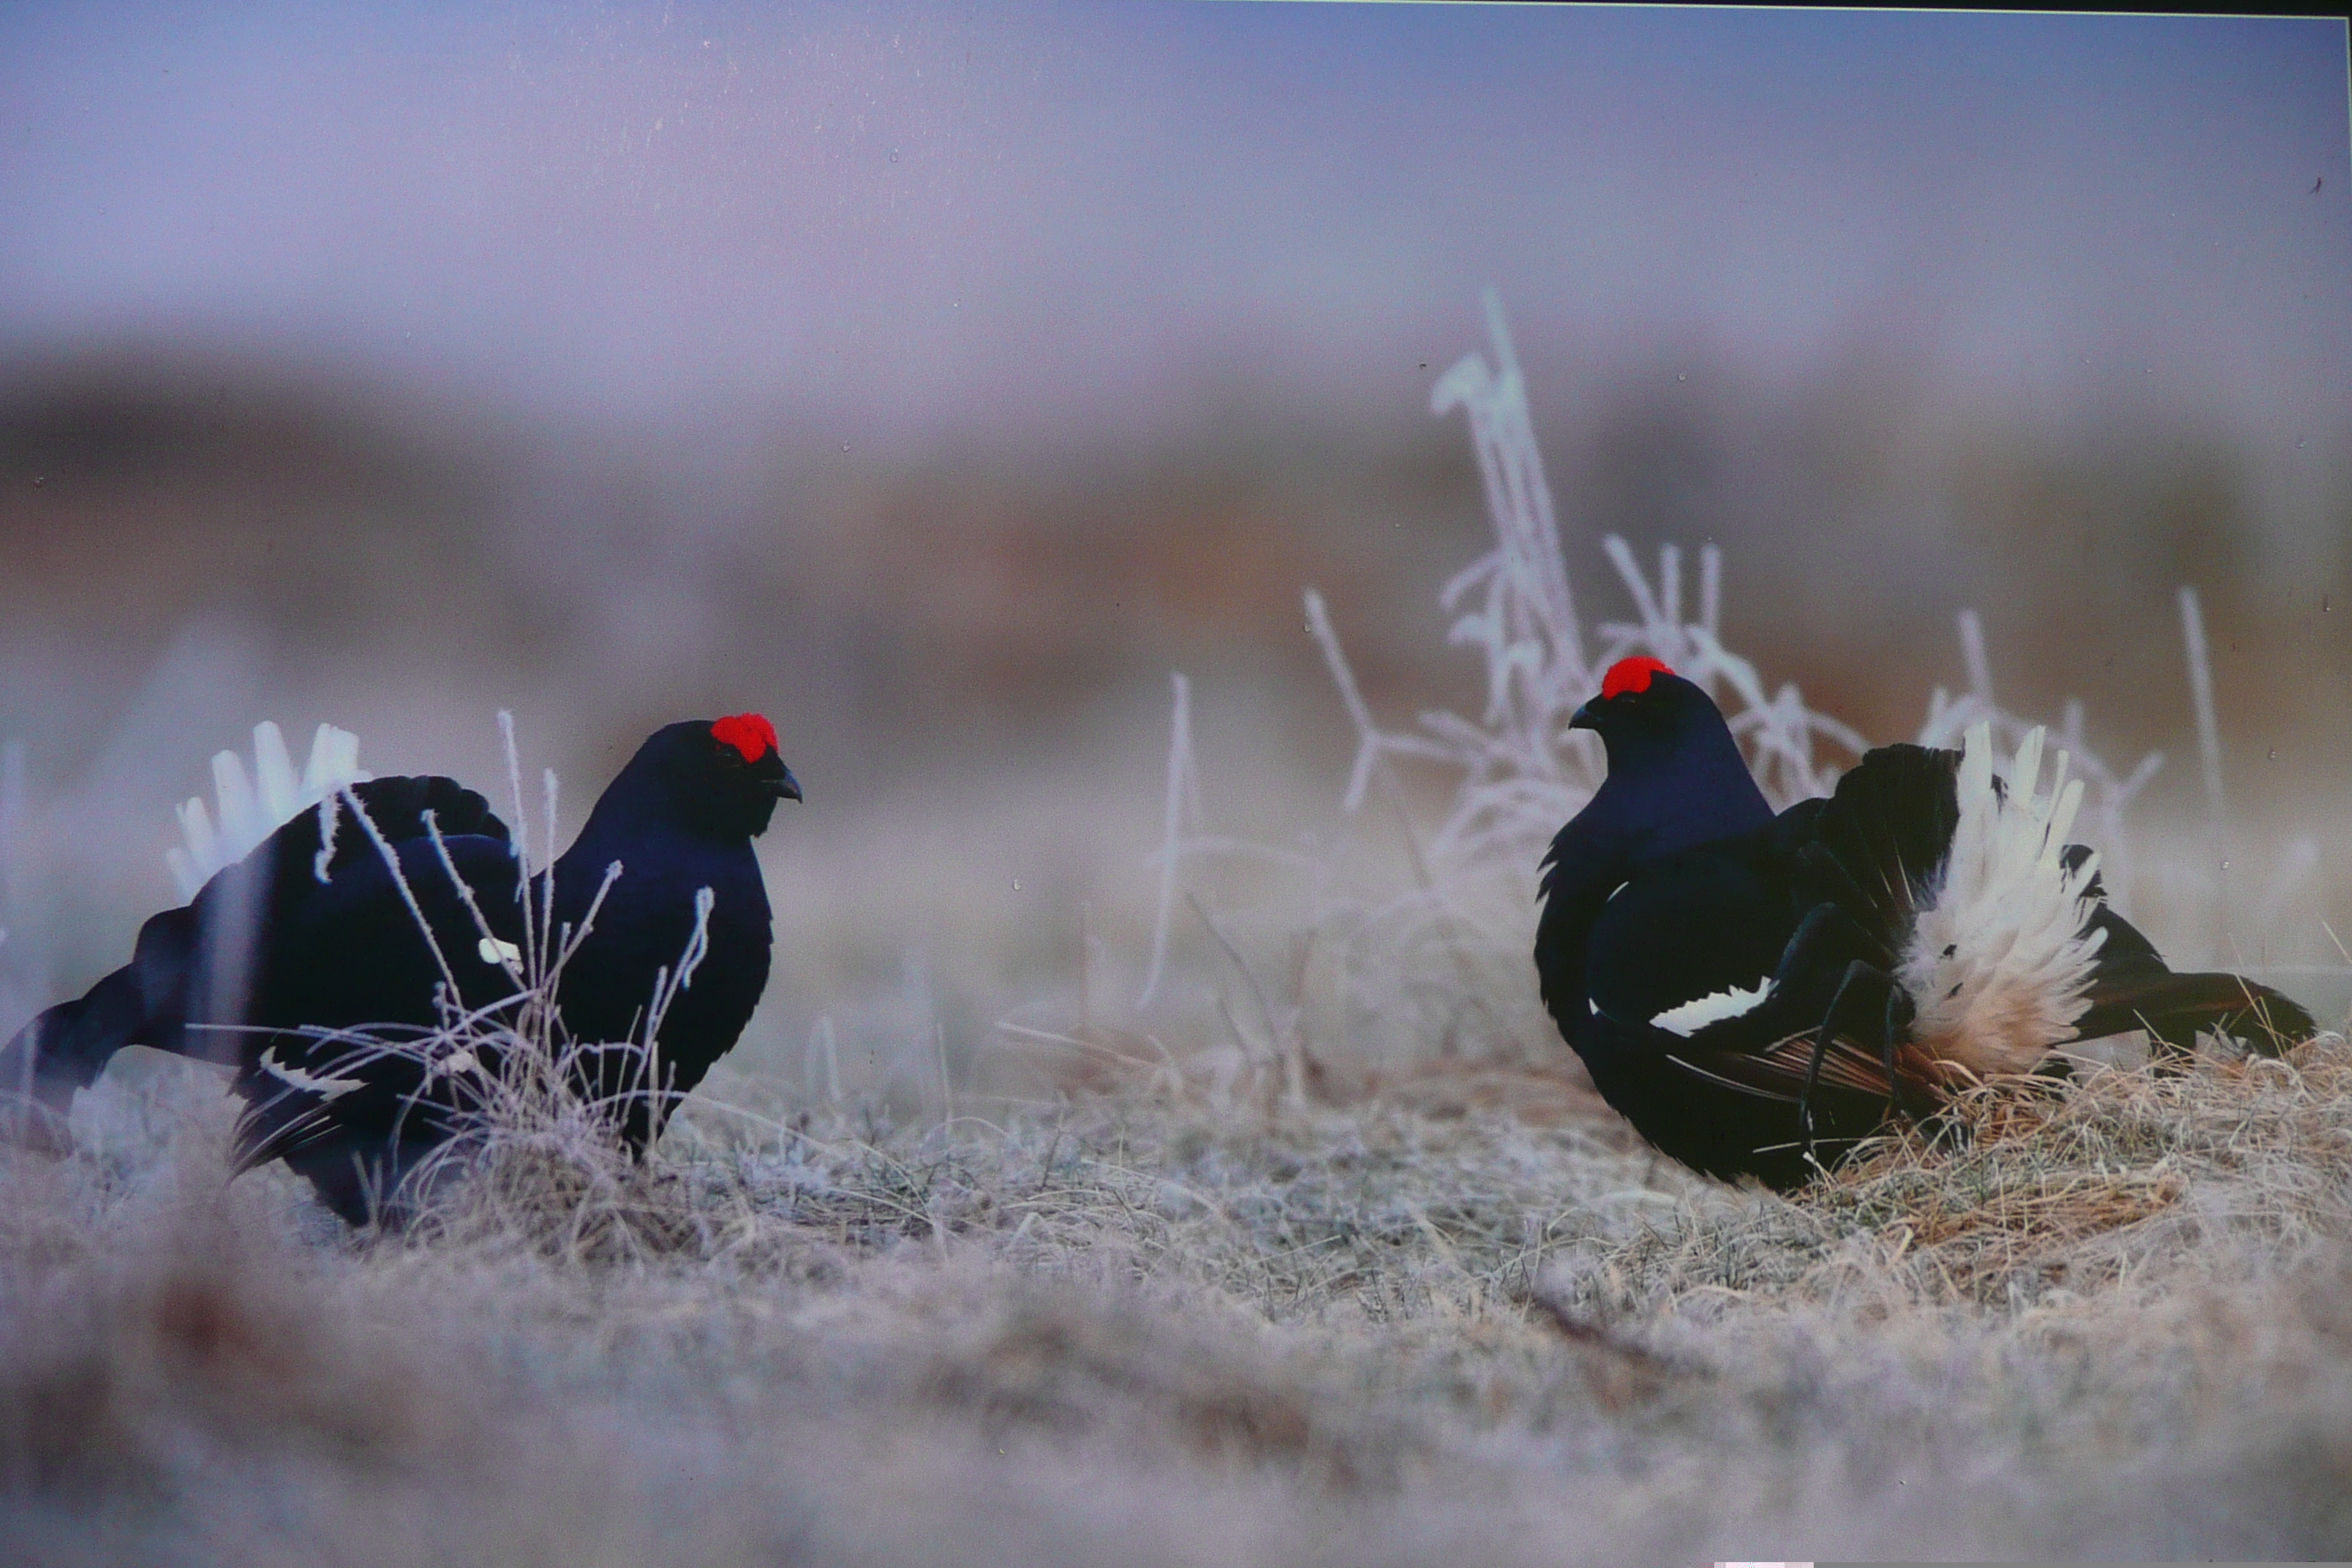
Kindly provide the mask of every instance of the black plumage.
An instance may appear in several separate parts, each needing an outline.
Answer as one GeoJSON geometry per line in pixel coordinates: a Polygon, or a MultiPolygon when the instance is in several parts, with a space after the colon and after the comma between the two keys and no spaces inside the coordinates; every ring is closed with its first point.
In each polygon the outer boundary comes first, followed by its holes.
{"type": "MultiPolygon", "coordinates": [[[[1959,753],[1902,744],[1869,752],[1831,795],[1771,814],[1712,700],[1654,659],[1623,660],[1571,722],[1600,733],[1610,758],[1607,782],[1558,836],[1547,858],[1535,957],[1546,1005],[1605,1098],[1658,1149],[1706,1173],[1793,1187],[1899,1112],[1924,1118],[1970,1079],[2046,1062],[2050,1046],[2144,1027],[2162,1046],[2187,1050],[2201,1030],[2241,1035],[2267,1049],[2312,1034],[2310,1015],[2281,994],[2231,974],[2174,974],[2144,936],[2111,910],[2082,846],[2068,846],[2055,862],[2079,879],[2062,889],[2069,983],[2037,993],[2033,977],[1992,976],[2002,952],[1969,953],[1965,929],[1938,952],[1922,951],[1924,920],[1943,895],[1962,811],[1959,753]],[[1975,995],[1918,994],[1927,973],[2011,989],[1971,1014],[1975,995]]],[[[1987,797],[2009,799],[1994,780],[1987,797]]]]}
{"type": "Polygon", "coordinates": [[[447,1139],[502,1067],[490,1029],[473,1050],[420,1048],[462,1012],[511,1026],[533,974],[553,973],[562,1039],[604,1048],[576,1052],[576,1089],[608,1110],[614,1131],[635,1150],[656,1138],[671,1108],[735,1042],[767,984],[772,919],[751,840],[765,829],[777,801],[801,797],[765,719],[746,715],[670,724],[651,736],[605,790],[570,849],[528,884],[509,831],[480,795],[442,777],[394,777],[362,783],[286,823],[246,858],[214,876],[188,905],[155,915],[142,928],[131,963],[36,1018],[0,1054],[0,1090],[30,1089],[26,1115],[54,1119],[123,1045],[140,1044],[229,1066],[247,1106],[236,1130],[240,1166],[284,1158],[346,1219],[362,1224],[415,1163],[447,1139]],[[668,1005],[650,1036],[645,1028],[663,981],[668,1005]]]}

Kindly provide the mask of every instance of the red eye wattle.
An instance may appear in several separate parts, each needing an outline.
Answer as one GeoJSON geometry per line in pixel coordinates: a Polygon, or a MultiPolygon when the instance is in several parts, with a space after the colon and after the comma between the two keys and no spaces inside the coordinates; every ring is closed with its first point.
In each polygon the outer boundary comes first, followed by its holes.
{"type": "Polygon", "coordinates": [[[1662,660],[1647,656],[1635,656],[1621,659],[1606,672],[1601,693],[1604,700],[1626,692],[1640,693],[1647,691],[1655,675],[1675,673],[1662,660]]]}
{"type": "Polygon", "coordinates": [[[716,740],[735,749],[747,763],[755,762],[778,745],[776,732],[769,721],[755,712],[721,718],[712,724],[712,734],[716,740]]]}

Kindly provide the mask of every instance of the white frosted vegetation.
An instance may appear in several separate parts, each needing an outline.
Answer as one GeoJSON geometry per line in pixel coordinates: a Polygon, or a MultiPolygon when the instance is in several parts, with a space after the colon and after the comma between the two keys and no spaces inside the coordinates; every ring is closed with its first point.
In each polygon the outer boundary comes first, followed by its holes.
{"type": "MultiPolygon", "coordinates": [[[[1561,537],[1499,300],[1490,289],[1486,301],[1494,363],[1474,351],[1439,380],[1431,400],[1433,413],[1465,412],[1479,463],[1496,546],[1444,586],[1443,602],[1459,614],[1449,637],[1482,655],[1488,700],[1476,721],[1447,710],[1422,714],[1419,730],[1393,733],[1377,724],[1359,697],[1320,597],[1309,591],[1309,616],[1360,731],[1360,752],[1344,800],[1349,811],[1360,806],[1370,773],[1390,758],[1428,759],[1456,770],[1460,781],[1448,815],[1432,840],[1433,858],[1446,866],[1539,855],[1561,825],[1588,801],[1606,773],[1599,742],[1567,725],[1575,709],[1598,691],[1606,668],[1629,655],[1658,658],[1716,700],[1774,808],[1830,792],[1839,773],[1874,742],[1830,716],[1809,708],[1794,682],[1769,690],[1754,662],[1726,647],[1718,636],[1725,563],[1712,544],[1700,551],[1696,605],[1687,604],[1681,549],[1664,545],[1654,573],[1648,573],[1622,537],[1601,540],[1630,613],[1585,631],[1571,596],[1561,537]]],[[[1958,627],[1969,688],[1956,698],[1937,687],[1916,738],[1923,745],[1951,747],[1974,724],[2013,747],[2037,724],[1997,704],[1979,617],[1963,611],[1958,627]]],[[[2120,777],[2084,744],[2081,707],[2070,703],[2058,731],[2082,784],[2090,824],[2105,832],[2119,830],[2121,812],[2162,762],[2154,753],[2120,777]]]]}

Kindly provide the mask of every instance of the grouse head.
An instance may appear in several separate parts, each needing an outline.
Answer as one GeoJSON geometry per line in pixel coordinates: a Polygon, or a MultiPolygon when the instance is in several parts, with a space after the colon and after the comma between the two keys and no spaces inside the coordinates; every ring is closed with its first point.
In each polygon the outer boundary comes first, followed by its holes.
{"type": "Polygon", "coordinates": [[[1580,707],[1570,718],[1570,727],[1591,730],[1601,737],[1613,773],[1629,765],[1669,758],[1720,735],[1727,742],[1728,730],[1717,705],[1698,686],[1675,674],[1663,661],[1643,655],[1621,659],[1606,672],[1601,693],[1580,707]]]}
{"type": "Polygon", "coordinates": [[[608,791],[606,800],[624,799],[638,810],[650,810],[715,838],[753,838],[765,831],[779,800],[802,800],[801,786],[780,757],[774,727],[761,715],[747,713],[709,721],[686,721],[663,727],[647,739],[608,791]]]}

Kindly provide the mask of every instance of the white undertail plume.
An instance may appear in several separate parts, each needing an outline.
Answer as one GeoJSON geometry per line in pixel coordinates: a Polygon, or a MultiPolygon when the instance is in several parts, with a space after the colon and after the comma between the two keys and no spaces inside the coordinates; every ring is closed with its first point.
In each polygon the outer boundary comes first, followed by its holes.
{"type": "Polygon", "coordinates": [[[372,777],[357,766],[357,736],[322,722],[315,733],[310,757],[300,775],[296,774],[280,730],[267,720],[254,729],[255,768],[250,777],[238,752],[224,750],[212,760],[219,820],[215,823],[201,795],[176,808],[185,847],[167,849],[165,859],[184,899],[192,899],[215,872],[243,858],[296,814],[317,805],[343,785],[372,777]]]}
{"type": "Polygon", "coordinates": [[[1994,779],[1990,726],[1980,722],[1968,730],[1956,784],[1958,820],[1931,905],[1920,912],[1897,977],[1917,1007],[1912,1038],[1929,1057],[1982,1077],[2029,1070],[2056,1044],[2074,1037],[2106,932],[2088,928],[2095,904],[2084,892],[2098,867],[2095,854],[2068,871],[2060,860],[2083,796],[2083,782],[2067,778],[2070,758],[2060,749],[2045,794],[2041,774],[2045,731],[2036,727],[2020,743],[2004,794],[1994,779]]]}

